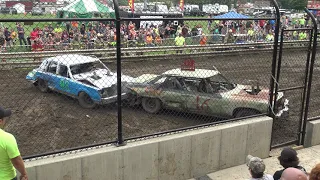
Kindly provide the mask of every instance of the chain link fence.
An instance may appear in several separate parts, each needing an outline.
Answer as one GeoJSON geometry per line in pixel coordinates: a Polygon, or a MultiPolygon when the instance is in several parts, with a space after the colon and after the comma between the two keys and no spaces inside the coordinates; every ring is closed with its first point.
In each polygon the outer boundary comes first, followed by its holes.
{"type": "MultiPolygon", "coordinates": [[[[282,132],[284,126],[290,129],[297,124],[288,115],[288,98],[296,111],[298,107],[295,94],[279,93],[274,107],[269,107],[270,95],[270,80],[274,57],[275,36],[278,34],[275,14],[268,15],[258,18],[234,12],[224,18],[213,14],[195,17],[188,13],[184,16],[182,12],[131,12],[121,11],[118,18],[112,6],[89,0],[76,0],[68,5],[45,11],[25,6],[25,12],[14,14],[12,8],[8,14],[1,14],[0,43],[1,41],[0,65],[1,105],[14,111],[6,130],[15,134],[23,156],[33,156],[71,149],[109,143],[117,143],[150,135],[215,124],[245,117],[267,114],[269,109],[273,109],[272,115],[282,120],[276,121],[274,145],[288,140],[289,136],[282,132]]],[[[302,31],[289,31],[284,37],[285,65],[289,66],[280,78],[288,84],[300,80],[292,71],[303,74],[303,69],[297,69],[293,63],[299,63],[304,56],[300,51],[307,48],[309,35],[302,31]]],[[[282,21],[281,26],[289,29],[303,26],[292,21],[282,21]]],[[[304,22],[303,27],[308,27],[309,22],[304,22]]]]}

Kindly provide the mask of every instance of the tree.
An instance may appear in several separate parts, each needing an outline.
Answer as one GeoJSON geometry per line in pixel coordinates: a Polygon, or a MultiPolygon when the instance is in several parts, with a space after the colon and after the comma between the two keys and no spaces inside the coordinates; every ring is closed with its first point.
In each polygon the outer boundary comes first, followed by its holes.
{"type": "Polygon", "coordinates": [[[301,10],[305,8],[306,6],[307,8],[307,0],[279,0],[279,6],[280,4],[281,8],[286,9],[292,9],[301,10]]]}

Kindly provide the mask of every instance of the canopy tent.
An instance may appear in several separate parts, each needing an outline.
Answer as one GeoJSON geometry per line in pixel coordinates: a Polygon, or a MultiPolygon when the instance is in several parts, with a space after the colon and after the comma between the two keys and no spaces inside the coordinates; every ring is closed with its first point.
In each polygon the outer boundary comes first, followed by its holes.
{"type": "Polygon", "coordinates": [[[57,9],[57,17],[60,18],[74,17],[81,18],[87,18],[100,17],[101,14],[104,18],[114,18],[115,16],[114,10],[110,7],[101,3],[96,0],[77,0],[64,7],[57,9]]]}
{"type": "Polygon", "coordinates": [[[240,14],[232,11],[225,14],[216,16],[213,18],[220,19],[229,19],[236,18],[241,19],[239,18],[244,19],[250,18],[248,16],[241,14],[240,14]]]}

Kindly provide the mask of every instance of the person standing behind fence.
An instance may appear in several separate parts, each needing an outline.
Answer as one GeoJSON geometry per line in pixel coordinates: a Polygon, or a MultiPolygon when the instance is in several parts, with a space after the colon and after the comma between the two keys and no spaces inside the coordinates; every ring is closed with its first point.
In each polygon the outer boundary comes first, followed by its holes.
{"type": "Polygon", "coordinates": [[[6,27],[4,31],[5,41],[6,41],[5,46],[10,46],[11,48],[11,44],[12,40],[11,37],[11,33],[8,29],[8,27],[6,27]]]}
{"type": "MultiPolygon", "coordinates": [[[[181,47],[186,45],[185,40],[185,39],[180,32],[179,37],[178,35],[175,39],[175,44],[177,47],[181,47]]],[[[176,53],[182,53],[182,50],[177,50],[176,53]]]]}
{"type": "Polygon", "coordinates": [[[148,33],[146,37],[146,46],[149,47],[153,47],[154,46],[153,41],[153,39],[150,33],[148,33]]]}
{"type": "Polygon", "coordinates": [[[15,168],[19,171],[21,175],[19,179],[22,180],[28,180],[27,172],[26,171],[23,160],[20,154],[17,143],[15,137],[11,134],[3,130],[5,126],[7,119],[7,118],[11,116],[11,110],[5,110],[4,108],[0,107],[0,173],[0,179],[3,180],[17,180],[17,176],[15,168]]]}
{"type": "Polygon", "coordinates": [[[18,37],[21,47],[22,45],[22,40],[24,44],[27,45],[27,41],[26,43],[24,28],[20,25],[22,24],[18,24],[17,30],[18,32],[18,37]]]}
{"type": "Polygon", "coordinates": [[[200,40],[200,44],[201,46],[205,46],[207,43],[207,38],[205,34],[206,33],[202,33],[200,40]]]}
{"type": "Polygon", "coordinates": [[[305,31],[301,31],[299,34],[299,40],[306,40],[307,39],[307,35],[305,31]]]}

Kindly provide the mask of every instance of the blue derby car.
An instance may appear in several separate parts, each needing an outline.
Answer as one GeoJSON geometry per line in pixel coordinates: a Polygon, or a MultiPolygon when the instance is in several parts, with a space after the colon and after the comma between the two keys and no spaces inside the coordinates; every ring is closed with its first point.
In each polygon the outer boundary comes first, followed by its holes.
{"type": "MultiPolygon", "coordinates": [[[[80,105],[85,108],[92,108],[99,104],[108,104],[117,101],[117,75],[109,70],[98,58],[94,57],[70,54],[60,56],[52,57],[45,59],[39,67],[28,73],[26,79],[30,81],[35,85],[36,85],[41,92],[46,92],[50,90],[59,92],[78,99],[80,105]]],[[[134,78],[123,75],[122,78],[122,94],[123,98],[126,98],[127,94],[126,84],[133,82],[134,78]]]]}

